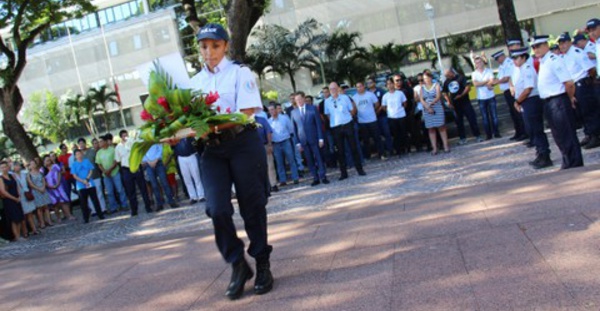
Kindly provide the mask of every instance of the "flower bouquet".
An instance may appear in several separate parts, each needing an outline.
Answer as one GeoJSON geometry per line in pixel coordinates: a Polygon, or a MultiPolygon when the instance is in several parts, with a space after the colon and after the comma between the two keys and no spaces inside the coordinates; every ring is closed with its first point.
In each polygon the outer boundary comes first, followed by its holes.
{"type": "Polygon", "coordinates": [[[221,111],[220,107],[215,104],[219,98],[218,92],[206,94],[188,89],[180,89],[173,85],[173,80],[164,69],[155,63],[154,68],[150,73],[148,86],[149,94],[143,105],[143,109],[139,117],[145,122],[140,128],[139,139],[133,144],[130,157],[130,168],[134,173],[138,170],[144,156],[151,146],[157,143],[189,137],[203,138],[216,126],[224,124],[235,124],[244,125],[252,122],[246,114],[227,111],[221,111]]]}

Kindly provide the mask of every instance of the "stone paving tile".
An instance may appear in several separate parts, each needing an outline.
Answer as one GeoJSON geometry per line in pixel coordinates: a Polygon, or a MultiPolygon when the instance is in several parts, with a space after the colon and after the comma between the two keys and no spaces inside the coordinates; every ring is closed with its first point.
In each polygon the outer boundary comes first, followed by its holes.
{"type": "MultiPolygon", "coordinates": [[[[362,208],[366,205],[377,206],[377,202],[431,193],[454,189],[460,193],[460,188],[477,185],[483,186],[500,181],[508,181],[526,178],[539,178],[540,182],[548,173],[558,171],[560,154],[551,140],[552,156],[557,164],[551,168],[538,171],[531,168],[527,163],[533,156],[533,150],[525,148],[522,144],[508,141],[509,132],[504,138],[478,143],[471,142],[464,146],[454,147],[451,153],[431,156],[427,153],[413,153],[400,158],[394,157],[386,161],[372,160],[364,165],[368,175],[361,178],[351,169],[350,178],[340,182],[336,180],[339,175],[337,170],[328,171],[332,184],[309,187],[309,177],[299,185],[287,186],[271,197],[268,207],[271,222],[276,223],[279,215],[304,214],[308,211],[320,211],[325,212],[341,208],[353,211],[346,215],[331,214],[331,222],[344,216],[353,219],[372,216],[377,213],[385,213],[386,206],[372,212],[362,208]]],[[[204,204],[197,204],[155,214],[142,214],[132,219],[124,212],[103,221],[95,221],[86,225],[76,222],[70,222],[44,230],[44,235],[33,237],[24,242],[0,245],[0,260],[40,253],[75,250],[101,245],[106,245],[134,240],[170,236],[181,233],[193,234],[200,230],[212,228],[204,212],[204,204]]],[[[600,164],[600,149],[583,150],[586,165],[600,164]]],[[[425,205],[408,200],[403,208],[419,208],[425,205]]],[[[458,198],[452,198],[462,204],[465,211],[476,206],[468,206],[458,198]]],[[[236,212],[235,221],[240,222],[240,218],[236,212]]]]}

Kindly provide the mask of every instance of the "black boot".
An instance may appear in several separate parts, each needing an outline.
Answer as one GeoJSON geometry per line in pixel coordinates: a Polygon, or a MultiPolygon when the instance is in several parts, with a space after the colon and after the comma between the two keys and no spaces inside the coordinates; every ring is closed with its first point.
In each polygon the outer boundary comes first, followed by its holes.
{"type": "Polygon", "coordinates": [[[257,260],[256,271],[257,269],[257,275],[255,279],[254,292],[255,294],[260,295],[268,293],[272,289],[274,280],[272,274],[270,270],[270,264],[269,260],[257,260]]]}
{"type": "Polygon", "coordinates": [[[545,155],[540,155],[540,160],[534,165],[532,166],[536,169],[540,169],[548,167],[553,166],[553,163],[551,159],[550,158],[549,154],[543,154],[545,155]]]}
{"type": "Polygon", "coordinates": [[[226,295],[229,299],[234,300],[239,298],[243,295],[244,286],[247,280],[251,279],[253,276],[253,272],[244,258],[241,261],[232,265],[233,269],[230,283],[226,292],[226,295]]]}
{"type": "Polygon", "coordinates": [[[529,166],[530,165],[535,167],[536,166],[539,161],[540,163],[541,157],[542,156],[538,154],[534,160],[529,162],[529,166]]]}

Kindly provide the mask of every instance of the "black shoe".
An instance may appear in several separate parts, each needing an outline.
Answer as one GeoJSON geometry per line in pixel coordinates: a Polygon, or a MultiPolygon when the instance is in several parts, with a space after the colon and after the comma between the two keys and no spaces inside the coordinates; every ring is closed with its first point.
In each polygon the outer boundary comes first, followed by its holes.
{"type": "Polygon", "coordinates": [[[347,173],[344,174],[343,172],[338,180],[342,181],[343,180],[347,179],[348,177],[347,173]]]}
{"type": "Polygon", "coordinates": [[[316,180],[312,182],[311,185],[312,186],[316,186],[320,184],[320,181],[318,180],[316,180]]]}
{"type": "Polygon", "coordinates": [[[271,187],[271,192],[278,192],[279,190],[278,186],[276,185],[271,187]]]}
{"type": "Polygon", "coordinates": [[[508,139],[511,141],[513,141],[517,140],[518,136],[516,134],[514,135],[508,139]]]}
{"type": "Polygon", "coordinates": [[[499,134],[495,134],[494,137],[496,138],[500,138],[503,137],[499,134]]]}
{"type": "Polygon", "coordinates": [[[293,183],[295,185],[299,184],[299,180],[294,180],[293,183]]]}
{"type": "Polygon", "coordinates": [[[599,140],[597,136],[592,136],[589,141],[585,146],[582,147],[585,149],[592,149],[598,147],[600,147],[600,138],[599,140]]]}
{"type": "Polygon", "coordinates": [[[526,140],[524,143],[524,144],[527,148],[531,148],[535,146],[533,144],[530,140],[526,140]]]}
{"type": "Polygon", "coordinates": [[[542,169],[544,168],[553,166],[553,163],[549,155],[542,155],[544,156],[540,156],[540,160],[533,166],[535,169],[542,169]]]}
{"type": "Polygon", "coordinates": [[[325,177],[322,181],[323,184],[328,184],[331,182],[326,178],[325,177]]]}
{"type": "Polygon", "coordinates": [[[232,265],[233,269],[230,283],[225,294],[229,299],[234,300],[239,298],[243,295],[244,286],[247,281],[253,277],[253,272],[244,258],[238,263],[232,265]]]}
{"type": "Polygon", "coordinates": [[[586,135],[581,141],[580,143],[580,147],[581,145],[582,147],[588,144],[591,138],[591,137],[586,135]]]}
{"type": "Polygon", "coordinates": [[[153,207],[147,207],[149,208],[145,208],[147,214],[148,213],[152,213],[155,211],[151,208],[153,207]]]}
{"type": "Polygon", "coordinates": [[[132,213],[131,216],[132,217],[138,216],[138,213],[132,213]]]}
{"type": "Polygon", "coordinates": [[[536,166],[539,161],[540,163],[541,157],[539,154],[534,160],[529,162],[528,164],[535,167],[536,166]]]}
{"type": "Polygon", "coordinates": [[[268,293],[273,287],[274,280],[272,274],[270,270],[270,264],[268,260],[262,262],[258,262],[256,267],[257,275],[255,279],[254,292],[257,295],[262,295],[268,293]]]}
{"type": "Polygon", "coordinates": [[[169,204],[172,209],[180,207],[178,203],[174,202],[169,204]]]}
{"type": "Polygon", "coordinates": [[[362,176],[366,176],[367,175],[365,171],[362,169],[357,169],[358,175],[362,176]]]}
{"type": "Polygon", "coordinates": [[[206,198],[202,198],[197,201],[198,203],[202,203],[206,202],[206,198]]]}
{"type": "Polygon", "coordinates": [[[198,201],[194,199],[191,199],[189,203],[190,205],[194,205],[194,204],[198,203],[198,201]]]}
{"type": "Polygon", "coordinates": [[[488,136],[487,135],[486,140],[491,140],[492,138],[492,136],[488,136]]]}
{"type": "Polygon", "coordinates": [[[286,182],[282,182],[278,185],[281,187],[283,187],[287,185],[287,183],[286,182]]]}
{"type": "Polygon", "coordinates": [[[529,138],[529,136],[524,134],[516,138],[517,141],[523,141],[529,138]]]}

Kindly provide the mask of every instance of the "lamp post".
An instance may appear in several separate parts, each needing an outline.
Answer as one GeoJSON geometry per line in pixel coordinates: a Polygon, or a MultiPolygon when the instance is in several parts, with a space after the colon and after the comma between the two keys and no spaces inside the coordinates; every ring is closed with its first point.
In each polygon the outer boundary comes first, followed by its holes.
{"type": "Polygon", "coordinates": [[[425,12],[427,16],[430,21],[431,26],[434,39],[434,44],[435,44],[440,72],[440,78],[443,82],[444,78],[443,72],[444,70],[438,42],[436,33],[434,20],[435,14],[434,7],[428,2],[427,1],[424,5],[425,12]]]}

